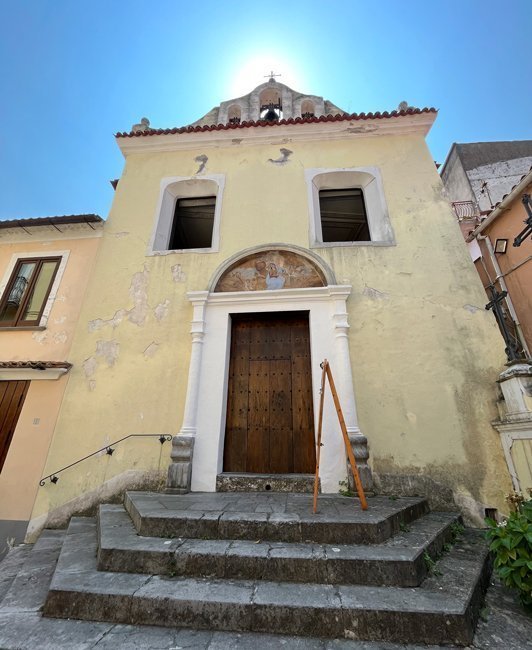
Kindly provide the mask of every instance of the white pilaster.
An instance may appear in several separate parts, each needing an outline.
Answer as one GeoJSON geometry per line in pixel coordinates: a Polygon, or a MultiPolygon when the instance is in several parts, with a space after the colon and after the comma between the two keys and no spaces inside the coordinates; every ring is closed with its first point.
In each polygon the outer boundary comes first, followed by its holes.
{"type": "Polygon", "coordinates": [[[191,353],[187,387],[187,391],[184,412],[183,422],[180,430],[180,434],[195,435],[197,427],[197,413],[199,394],[200,376],[202,363],[203,345],[205,333],[205,309],[209,293],[207,291],[201,292],[189,292],[187,295],[193,306],[193,315],[190,332],[192,337],[191,353]]]}

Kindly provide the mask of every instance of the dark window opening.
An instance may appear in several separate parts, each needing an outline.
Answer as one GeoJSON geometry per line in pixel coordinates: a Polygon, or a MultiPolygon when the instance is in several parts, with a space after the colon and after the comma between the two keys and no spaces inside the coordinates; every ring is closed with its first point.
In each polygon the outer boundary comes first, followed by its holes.
{"type": "Polygon", "coordinates": [[[18,260],[0,303],[0,327],[35,326],[39,324],[46,303],[60,262],[60,258],[35,258],[18,260]]]}
{"type": "Polygon", "coordinates": [[[184,198],[177,199],[169,245],[169,250],[185,249],[208,248],[212,247],[212,241],[216,196],[184,198]]]}
{"type": "Polygon", "coordinates": [[[319,191],[320,212],[323,242],[340,242],[367,241],[371,240],[368,223],[363,191],[357,188],[351,189],[323,190],[319,191]]]}

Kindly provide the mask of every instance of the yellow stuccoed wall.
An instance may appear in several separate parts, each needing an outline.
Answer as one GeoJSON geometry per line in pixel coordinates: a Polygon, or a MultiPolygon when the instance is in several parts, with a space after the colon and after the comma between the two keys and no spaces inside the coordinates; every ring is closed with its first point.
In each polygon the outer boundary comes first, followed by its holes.
{"type": "MultiPolygon", "coordinates": [[[[352,368],[361,429],[370,441],[370,462],[383,490],[395,491],[397,475],[412,483],[411,491],[452,493],[456,502],[477,521],[484,506],[505,509],[504,496],[511,487],[497,434],[489,424],[495,417],[495,382],[505,360],[503,346],[492,315],[484,310],[485,295],[446,202],[441,198],[441,183],[422,135],[391,135],[330,141],[304,141],[253,145],[239,144],[177,151],[129,154],[107,223],[97,265],[86,296],[71,355],[73,367],[46,467],[49,472],[130,433],[178,433],[182,421],[189,361],[191,308],[185,292],[206,289],[214,272],[223,261],[244,248],[276,242],[309,247],[309,212],[304,169],[375,166],[380,168],[396,246],[361,246],[314,249],[334,270],[338,282],[354,287],[348,301],[352,368]],[[195,156],[207,154],[206,174],[225,174],[219,253],[146,255],[159,197],[162,177],[194,175],[198,167],[195,156]],[[281,167],[268,161],[279,157],[279,146],[289,146],[293,153],[281,167]]],[[[122,486],[121,475],[142,486],[141,473],[149,468],[151,481],[166,474],[170,447],[151,440],[126,442],[120,455],[90,461],[65,474],[57,486],[47,486],[40,491],[33,514],[36,527],[50,509],[60,518],[100,498],[104,481],[110,493],[122,486]]],[[[208,396],[200,396],[200,408],[208,408],[208,396]]]]}

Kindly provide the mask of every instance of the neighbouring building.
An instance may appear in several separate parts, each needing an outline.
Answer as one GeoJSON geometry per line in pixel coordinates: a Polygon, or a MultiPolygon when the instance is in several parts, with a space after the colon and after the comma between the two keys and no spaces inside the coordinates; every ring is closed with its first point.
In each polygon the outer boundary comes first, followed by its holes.
{"type": "MultiPolygon", "coordinates": [[[[115,138],[126,160],[88,285],[68,361],[72,366],[43,474],[52,476],[38,492],[27,533],[30,539],[45,525],[56,525],[129,487],[165,487],[174,491],[212,491],[235,476],[313,473],[315,465],[315,438],[322,359],[330,362],[353,446],[366,487],[387,494],[427,494],[438,507],[460,507],[471,521],[482,522],[486,508],[505,508],[504,496],[512,487],[499,437],[489,422],[497,416],[494,385],[506,361],[496,324],[484,308],[485,294],[442,195],[442,185],[424,139],[437,116],[436,110],[407,107],[387,113],[347,114],[319,96],[301,94],[271,78],[246,96],[222,103],[192,126],[154,130],[146,119],[115,138]],[[173,436],[171,457],[165,436],[173,436]],[[103,452],[76,463],[100,448],[103,452]]],[[[345,451],[330,395],[325,402],[321,478],[323,492],[336,492],[347,476],[345,451]]]]}
{"type": "Polygon", "coordinates": [[[532,487],[532,358],[530,352],[532,348],[532,170],[521,177],[509,192],[480,222],[474,229],[468,232],[466,238],[475,266],[488,295],[492,309],[494,300],[498,300],[500,308],[498,319],[508,352],[509,368],[501,377],[500,384],[505,398],[500,420],[494,424],[500,434],[515,489],[521,492],[532,487]],[[516,385],[510,390],[508,381],[516,385]]]}
{"type": "MultiPolygon", "coordinates": [[[[81,215],[0,221],[0,557],[6,552],[8,542],[23,542],[33,508],[71,366],[69,358],[73,337],[86,287],[93,269],[102,232],[103,221],[99,216],[81,215]]],[[[71,435],[71,444],[75,448],[76,438],[71,435]]]]}
{"type": "Polygon", "coordinates": [[[459,216],[476,216],[492,210],[532,166],[532,140],[516,141],[487,142],[473,143],[453,143],[441,170],[441,177],[448,196],[459,216]]]}

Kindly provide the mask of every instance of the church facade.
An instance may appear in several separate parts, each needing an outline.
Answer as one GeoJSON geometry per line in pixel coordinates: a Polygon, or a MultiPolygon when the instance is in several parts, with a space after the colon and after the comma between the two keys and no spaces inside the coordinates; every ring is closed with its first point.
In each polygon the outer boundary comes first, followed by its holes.
{"type": "MultiPolygon", "coordinates": [[[[441,182],[424,139],[437,116],[436,110],[406,107],[390,113],[347,114],[321,97],[299,93],[272,79],[244,97],[224,102],[188,128],[152,129],[147,120],[115,138],[126,160],[86,294],[69,358],[72,366],[44,472],[47,476],[94,451],[134,433],[111,454],[102,453],[60,474],[58,483],[45,482],[35,501],[29,535],[128,488],[166,487],[171,490],[215,491],[225,475],[311,475],[315,466],[315,439],[322,360],[329,361],[365,488],[385,494],[427,494],[438,507],[460,507],[471,521],[481,522],[486,508],[504,508],[504,495],[512,488],[497,432],[489,425],[496,415],[495,382],[506,361],[495,323],[484,309],[485,296],[441,193],[441,182]],[[161,439],[161,435],[173,436],[172,448],[161,439]]],[[[346,455],[330,393],[324,403],[321,491],[335,493],[347,476],[346,455]]]]}

